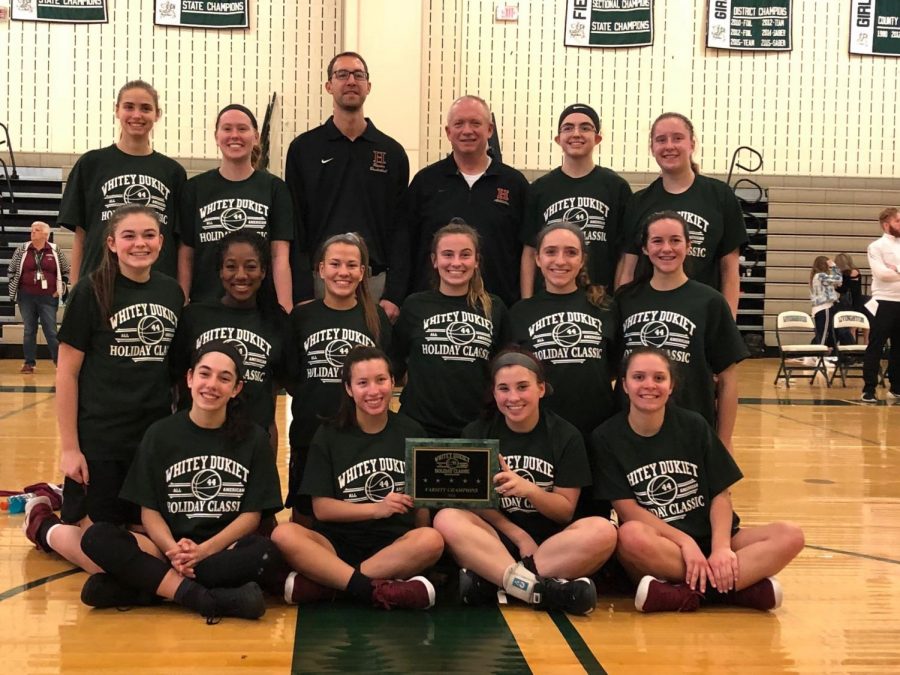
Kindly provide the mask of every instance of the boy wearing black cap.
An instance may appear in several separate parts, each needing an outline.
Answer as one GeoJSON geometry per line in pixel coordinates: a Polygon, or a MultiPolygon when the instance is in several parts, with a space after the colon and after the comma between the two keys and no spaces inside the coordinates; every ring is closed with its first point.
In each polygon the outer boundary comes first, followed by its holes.
{"type": "Polygon", "coordinates": [[[538,232],[548,224],[567,221],[580,227],[584,234],[588,249],[588,272],[592,282],[609,286],[612,282],[616,266],[618,246],[625,206],[632,192],[627,182],[613,171],[595,164],[593,154],[601,140],[599,116],[594,109],[585,104],[576,103],[565,108],[558,120],[558,134],[554,140],[563,150],[563,161],[560,167],[537,179],[530,186],[525,215],[525,229],[532,244],[524,246],[521,268],[521,290],[523,298],[531,297],[534,291],[535,265],[535,250],[533,244],[538,232]]]}

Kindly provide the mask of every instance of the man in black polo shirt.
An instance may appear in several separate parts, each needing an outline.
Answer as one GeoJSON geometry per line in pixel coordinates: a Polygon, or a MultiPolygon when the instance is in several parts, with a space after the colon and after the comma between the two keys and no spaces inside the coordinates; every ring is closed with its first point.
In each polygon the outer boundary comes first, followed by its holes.
{"type": "Polygon", "coordinates": [[[479,232],[482,240],[480,268],[488,291],[497,294],[508,306],[519,298],[519,275],[523,236],[523,215],[528,183],[520,172],[492,158],[487,151],[488,141],[493,131],[489,107],[484,100],[476,96],[466,95],[454,101],[447,114],[446,132],[453,152],[444,159],[426,167],[416,174],[408,190],[405,209],[412,265],[410,291],[427,289],[431,268],[430,249],[433,234],[455,217],[462,218],[479,232]]]}
{"type": "Polygon", "coordinates": [[[290,145],[286,159],[285,180],[291,192],[299,225],[292,257],[294,276],[294,301],[300,302],[314,298],[313,278],[314,258],[321,243],[334,234],[356,231],[363,236],[369,247],[373,279],[371,285],[373,293],[392,320],[396,317],[405,292],[407,259],[396,260],[405,253],[394,245],[398,206],[409,181],[409,165],[407,156],[401,145],[380,131],[364,116],[363,105],[371,89],[367,64],[356,52],[344,52],[335,56],[328,65],[325,89],[333,98],[333,115],[323,124],[298,136],[290,145]],[[402,268],[401,274],[386,274],[387,270],[402,268]]]}

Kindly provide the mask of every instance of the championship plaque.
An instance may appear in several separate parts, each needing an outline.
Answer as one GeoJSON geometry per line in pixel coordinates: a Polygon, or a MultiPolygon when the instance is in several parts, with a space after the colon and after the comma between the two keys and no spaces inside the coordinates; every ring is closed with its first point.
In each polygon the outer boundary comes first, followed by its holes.
{"type": "Polygon", "coordinates": [[[413,497],[416,507],[449,507],[469,509],[496,508],[498,501],[493,485],[493,477],[499,470],[498,452],[500,442],[489,439],[448,439],[412,438],[406,440],[406,493],[413,497]]]}

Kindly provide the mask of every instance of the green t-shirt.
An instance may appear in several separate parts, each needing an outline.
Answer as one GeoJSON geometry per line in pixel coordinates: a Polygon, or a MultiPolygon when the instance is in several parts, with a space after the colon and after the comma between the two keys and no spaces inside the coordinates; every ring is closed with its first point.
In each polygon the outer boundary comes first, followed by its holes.
{"type": "Polygon", "coordinates": [[[701,175],[697,175],[691,187],[683,193],[672,194],[665,191],[661,177],[642,190],[634,194],[628,204],[624,222],[627,240],[624,251],[636,255],[640,253],[639,240],[641,227],[650,215],[660,211],[671,210],[679,213],[688,221],[691,249],[685,268],[690,278],[695,279],[718,290],[721,286],[719,259],[743,245],[748,239],[742,210],[734,192],[724,182],[701,175]]]}
{"type": "Polygon", "coordinates": [[[701,413],[712,426],[716,425],[716,402],[714,375],[747,358],[749,354],[726,301],[719,292],[697,281],[690,280],[675,290],[657,291],[646,283],[620,293],[616,298],[622,323],[622,335],[620,339],[626,357],[637,346],[653,346],[665,350],[675,364],[676,384],[673,399],[679,406],[701,413]]]}
{"type": "MultiPolygon", "coordinates": [[[[290,371],[288,349],[288,315],[266,319],[260,310],[227,307],[219,301],[192,303],[185,308],[172,347],[172,367],[177,383],[184,381],[192,353],[210,340],[225,340],[237,348],[244,360],[244,387],[241,395],[247,404],[246,415],[266,430],[273,421],[275,412],[274,396],[276,383],[283,384],[288,381],[290,371]]],[[[189,393],[182,407],[189,407],[189,393]]]]}
{"type": "Polygon", "coordinates": [[[582,434],[588,434],[601,422],[614,413],[615,405],[611,382],[615,367],[611,360],[618,324],[618,319],[614,308],[599,308],[589,302],[583,289],[569,294],[553,294],[541,290],[533,297],[519,302],[509,310],[514,342],[530,349],[544,365],[547,379],[553,388],[553,393],[544,398],[545,405],[577,427],[582,434]]]}
{"type": "Polygon", "coordinates": [[[321,421],[336,415],[344,389],[340,379],[344,358],[352,347],[359,345],[376,346],[385,351],[390,350],[391,326],[382,309],[377,307],[380,324],[379,338],[375,341],[366,324],[361,304],[347,310],[337,310],[327,307],[321,299],[295,307],[290,316],[291,334],[289,348],[299,354],[298,380],[292,399],[291,410],[293,418],[290,429],[290,443],[293,448],[308,447],[321,421]]]}
{"type": "Polygon", "coordinates": [[[126,204],[140,204],[152,208],[158,215],[164,240],[160,256],[152,268],[175,278],[177,265],[177,243],[175,239],[177,208],[186,178],[185,169],[175,161],[155,151],[145,156],[130,155],[113,146],[87,152],[76,163],[69,174],[61,203],[57,222],[71,230],[80,227],[86,231],[79,278],[85,277],[99,267],[105,248],[105,231],[108,220],[115,209],[126,204]]]}
{"type": "Polygon", "coordinates": [[[82,352],[84,359],[79,373],[77,434],[82,451],[89,460],[131,460],[144,432],[151,423],[171,412],[168,354],[183,307],[183,295],[176,280],[154,271],[147,283],[136,283],[119,274],[115,280],[110,323],[102,324],[91,277],[82,278],[71,292],[59,334],[59,340],[82,352]]]}
{"type": "MultiPolygon", "coordinates": [[[[638,436],[630,427],[626,412],[619,413],[593,432],[591,442],[596,470],[594,495],[597,499],[611,500],[632,499],[663,521],[696,539],[711,538],[710,507],[713,498],[743,477],[740,470],[709,424],[698,414],[669,404],[661,430],[651,437],[638,436]]],[[[732,530],[738,526],[740,518],[733,514],[732,530]]]]}
{"type": "Polygon", "coordinates": [[[596,166],[588,175],[578,178],[569,177],[559,167],[538,178],[530,185],[525,215],[525,228],[529,244],[534,246],[537,235],[543,227],[565,221],[579,226],[584,234],[588,250],[588,272],[592,282],[611,287],[619,255],[625,209],[632,192],[627,182],[615,172],[607,168],[596,166]]]}
{"type": "MultiPolygon", "coordinates": [[[[369,434],[356,427],[340,429],[330,424],[322,425],[314,435],[299,492],[312,497],[325,497],[356,504],[380,503],[390,492],[405,493],[405,442],[407,438],[420,438],[425,436],[424,429],[416,422],[402,415],[389,412],[386,427],[376,434],[369,434]]],[[[353,538],[360,542],[378,541],[385,538],[396,538],[411,530],[415,524],[414,511],[403,514],[397,514],[385,519],[350,522],[317,522],[316,529],[326,534],[333,532],[345,538],[353,538]]]]}
{"type": "Polygon", "coordinates": [[[447,296],[437,291],[424,291],[410,296],[405,300],[394,328],[392,350],[398,380],[406,370],[408,379],[400,398],[403,413],[423,425],[430,436],[456,438],[466,424],[478,415],[489,380],[488,364],[490,359],[507,341],[508,323],[506,307],[497,296],[491,295],[492,307],[490,318],[470,307],[465,296],[459,297],[447,296]]]}
{"type": "MultiPolygon", "coordinates": [[[[591,474],[583,438],[576,428],[552,411],[542,410],[538,425],[530,432],[520,434],[509,429],[503,416],[498,413],[488,420],[480,419],[471,423],[463,430],[462,437],[473,439],[499,439],[499,450],[511,470],[547,491],[553,491],[555,487],[582,488],[591,485],[591,474]]],[[[539,544],[551,536],[564,529],[566,525],[558,523],[541,514],[527,498],[501,496],[499,510],[511,521],[523,529],[539,544]]]]}
{"type": "Polygon", "coordinates": [[[234,182],[223,177],[217,168],[191,178],[186,184],[181,200],[178,234],[184,244],[194,249],[191,301],[214,300],[220,298],[223,292],[216,266],[217,242],[229,232],[245,229],[256,233],[269,240],[293,241],[293,207],[287,187],[281,179],[264,171],[256,171],[247,179],[234,182]]]}
{"type": "Polygon", "coordinates": [[[120,493],[121,498],[161,513],[176,541],[185,537],[199,544],[219,533],[240,514],[259,512],[265,515],[276,513],[282,509],[279,477],[267,436],[260,427],[253,424],[247,438],[237,442],[228,440],[223,429],[207,429],[199,427],[190,419],[188,411],[181,411],[155,423],[147,429],[120,493]]]}

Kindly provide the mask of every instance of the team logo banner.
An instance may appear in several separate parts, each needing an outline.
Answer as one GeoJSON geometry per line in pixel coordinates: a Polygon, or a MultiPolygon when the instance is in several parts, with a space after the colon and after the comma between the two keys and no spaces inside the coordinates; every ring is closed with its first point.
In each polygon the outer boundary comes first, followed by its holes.
{"type": "Polygon", "coordinates": [[[78,23],[104,23],[108,21],[107,6],[106,0],[13,0],[11,18],[15,20],[78,23]]]}
{"type": "Polygon", "coordinates": [[[850,50],[854,54],[900,56],[900,0],[853,0],[851,8],[850,50]]]}
{"type": "Polygon", "coordinates": [[[708,12],[707,47],[722,49],[758,51],[790,51],[792,47],[791,40],[792,0],[709,0],[708,12]]]}
{"type": "Polygon", "coordinates": [[[249,24],[249,0],[155,0],[155,11],[154,20],[157,25],[197,28],[218,29],[226,29],[247,28],[249,24]]]}
{"type": "Polygon", "coordinates": [[[628,47],[653,45],[653,0],[566,0],[566,6],[564,45],[569,46],[600,47],[628,47]]]}

